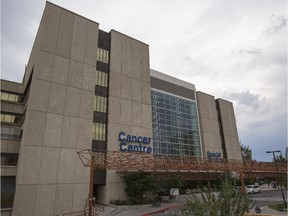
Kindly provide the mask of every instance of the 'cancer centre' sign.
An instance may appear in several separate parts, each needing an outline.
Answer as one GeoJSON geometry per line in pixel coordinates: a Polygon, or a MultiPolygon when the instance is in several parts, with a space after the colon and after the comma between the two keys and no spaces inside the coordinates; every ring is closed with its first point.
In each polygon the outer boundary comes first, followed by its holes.
{"type": "Polygon", "coordinates": [[[143,136],[127,135],[126,136],[125,132],[120,132],[118,136],[118,139],[120,142],[119,146],[120,150],[120,151],[135,152],[142,152],[151,153],[152,151],[152,150],[151,146],[146,146],[151,143],[151,138],[143,136]]]}

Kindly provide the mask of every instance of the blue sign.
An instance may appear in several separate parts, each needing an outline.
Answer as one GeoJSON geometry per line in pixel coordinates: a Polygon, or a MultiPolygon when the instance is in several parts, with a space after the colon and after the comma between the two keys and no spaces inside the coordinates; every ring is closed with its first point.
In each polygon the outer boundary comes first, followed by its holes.
{"type": "Polygon", "coordinates": [[[207,151],[207,157],[210,158],[220,158],[221,156],[221,152],[213,152],[207,151]]]}
{"type": "Polygon", "coordinates": [[[125,132],[120,132],[118,136],[118,140],[121,141],[120,146],[119,144],[120,150],[120,151],[135,152],[143,152],[150,153],[152,152],[152,148],[149,146],[145,146],[148,144],[150,144],[151,140],[151,138],[147,137],[131,135],[126,135],[125,132]],[[131,143],[137,143],[135,144],[129,144],[131,143]]]}

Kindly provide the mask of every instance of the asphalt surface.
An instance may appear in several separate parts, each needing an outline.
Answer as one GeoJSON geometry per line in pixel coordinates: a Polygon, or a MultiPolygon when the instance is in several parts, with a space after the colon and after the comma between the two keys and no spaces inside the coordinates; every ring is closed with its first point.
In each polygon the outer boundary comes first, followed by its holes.
{"type": "MultiPolygon", "coordinates": [[[[169,216],[178,215],[182,215],[181,208],[180,206],[184,204],[186,199],[187,195],[180,195],[171,203],[166,204],[162,204],[161,207],[154,208],[150,205],[137,206],[125,207],[119,207],[113,206],[105,207],[105,213],[102,215],[109,216],[146,216],[150,215],[157,216],[164,215],[169,216]]],[[[281,212],[270,209],[267,205],[281,203],[283,203],[283,200],[281,190],[266,186],[261,186],[262,193],[256,194],[249,194],[248,196],[253,200],[255,204],[261,208],[262,214],[275,215],[280,215],[287,216],[287,212],[281,212]]],[[[287,190],[284,190],[285,199],[287,200],[287,190]]],[[[255,213],[254,208],[250,209],[250,213],[255,213]]]]}

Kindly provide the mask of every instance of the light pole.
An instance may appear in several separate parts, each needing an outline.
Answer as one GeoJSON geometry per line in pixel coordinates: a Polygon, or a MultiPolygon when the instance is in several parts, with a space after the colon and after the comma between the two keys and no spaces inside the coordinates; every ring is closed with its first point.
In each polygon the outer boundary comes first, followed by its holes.
{"type": "MultiPolygon", "coordinates": [[[[273,155],[274,162],[276,167],[277,174],[279,174],[279,172],[277,162],[275,157],[275,153],[281,153],[281,151],[279,150],[275,150],[277,151],[266,151],[266,153],[272,153],[273,155]]],[[[283,191],[282,184],[280,184],[281,191],[283,200],[284,202],[284,206],[286,202],[285,200],[285,197],[283,191]]]]}

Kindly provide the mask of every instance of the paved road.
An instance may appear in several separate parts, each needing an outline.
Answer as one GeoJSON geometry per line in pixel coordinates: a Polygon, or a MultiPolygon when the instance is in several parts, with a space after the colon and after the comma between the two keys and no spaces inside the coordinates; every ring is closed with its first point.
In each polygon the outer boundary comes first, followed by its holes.
{"type": "MultiPolygon", "coordinates": [[[[250,197],[255,201],[255,205],[256,204],[260,207],[266,206],[272,204],[283,203],[283,200],[281,190],[271,190],[267,191],[262,191],[261,193],[255,194],[249,194],[249,198],[250,197]]],[[[284,195],[287,202],[287,191],[284,190],[284,195]]]]}
{"type": "MultiPolygon", "coordinates": [[[[115,216],[136,216],[145,215],[149,213],[156,212],[152,215],[158,216],[163,215],[167,216],[174,215],[180,215],[180,208],[170,208],[174,206],[178,206],[185,202],[186,195],[181,195],[172,203],[168,204],[164,204],[159,208],[152,208],[151,205],[141,206],[132,206],[129,208],[115,207],[111,208],[106,206],[104,215],[115,216]],[[162,211],[158,213],[155,211],[162,211]]],[[[262,208],[262,213],[274,215],[287,215],[287,212],[274,211],[269,208],[264,206],[272,204],[279,203],[283,202],[281,191],[267,187],[261,187],[262,192],[258,194],[248,194],[254,200],[255,200],[257,205],[262,208]]],[[[284,193],[287,199],[287,190],[285,190],[284,193]]],[[[254,212],[254,208],[250,212],[254,212]]]]}

